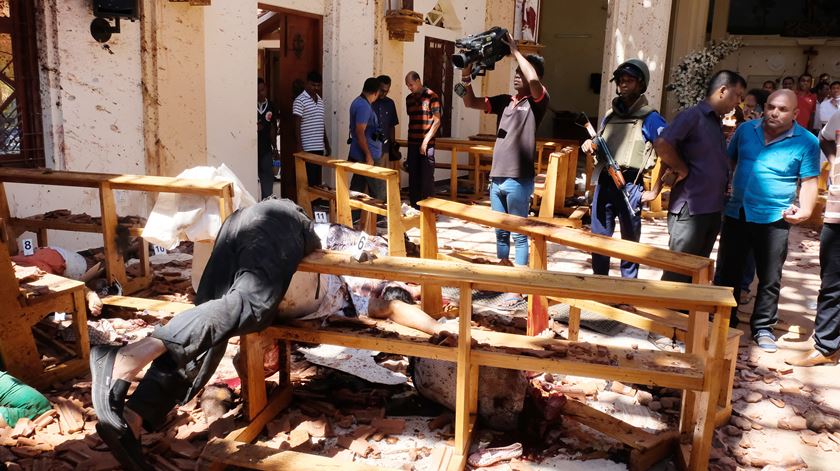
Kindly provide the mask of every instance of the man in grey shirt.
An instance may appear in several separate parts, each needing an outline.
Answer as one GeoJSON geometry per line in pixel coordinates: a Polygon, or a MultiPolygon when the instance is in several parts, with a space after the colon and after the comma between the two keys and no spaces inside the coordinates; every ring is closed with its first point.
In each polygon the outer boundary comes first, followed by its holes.
{"type": "MultiPolygon", "coordinates": [[[[490,174],[491,183],[490,192],[491,207],[496,211],[527,217],[534,188],[536,142],[536,131],[549,106],[549,96],[541,80],[544,70],[544,62],[542,57],[534,55],[523,56],[509,34],[505,40],[518,64],[514,78],[515,96],[504,94],[491,97],[476,97],[472,89],[469,68],[462,70],[462,82],[467,89],[463,98],[465,106],[498,115],[499,121],[490,174]]],[[[527,266],[529,257],[527,236],[515,233],[513,237],[516,248],[515,266],[527,266]]],[[[509,262],[511,232],[496,229],[498,259],[509,262]]]]}

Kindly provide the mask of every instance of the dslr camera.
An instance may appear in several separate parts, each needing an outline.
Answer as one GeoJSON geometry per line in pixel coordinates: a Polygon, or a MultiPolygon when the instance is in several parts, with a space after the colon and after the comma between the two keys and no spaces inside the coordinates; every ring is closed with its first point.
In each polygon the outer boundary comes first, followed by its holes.
{"type": "MultiPolygon", "coordinates": [[[[381,130],[376,130],[371,134],[371,138],[375,141],[380,142],[384,144],[388,143],[389,139],[387,135],[381,130]]],[[[353,137],[349,136],[346,142],[349,146],[353,141],[353,137]]]]}
{"type": "Polygon", "coordinates": [[[461,69],[471,66],[471,78],[484,75],[486,70],[493,70],[496,62],[510,54],[510,47],[501,40],[509,33],[506,29],[496,26],[487,31],[460,39],[455,42],[455,47],[461,51],[452,56],[452,62],[455,67],[461,69]]]}

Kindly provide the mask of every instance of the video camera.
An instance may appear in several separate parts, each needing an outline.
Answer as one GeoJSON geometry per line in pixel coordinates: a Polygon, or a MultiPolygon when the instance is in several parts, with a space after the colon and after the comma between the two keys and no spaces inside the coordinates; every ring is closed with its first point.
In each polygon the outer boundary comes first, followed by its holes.
{"type": "Polygon", "coordinates": [[[461,70],[472,64],[471,77],[484,75],[486,70],[493,70],[496,62],[510,54],[510,47],[501,40],[509,33],[506,29],[496,26],[485,32],[465,37],[456,41],[454,46],[462,52],[452,55],[452,64],[461,70]]]}

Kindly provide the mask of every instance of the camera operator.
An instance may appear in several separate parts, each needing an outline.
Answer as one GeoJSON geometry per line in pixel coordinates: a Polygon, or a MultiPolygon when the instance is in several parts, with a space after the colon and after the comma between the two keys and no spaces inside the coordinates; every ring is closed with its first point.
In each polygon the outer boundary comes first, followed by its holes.
{"type": "Polygon", "coordinates": [[[435,195],[435,182],[434,178],[435,166],[435,136],[441,124],[441,102],[439,96],[433,91],[423,85],[419,74],[415,71],[410,71],[405,78],[406,87],[412,92],[406,97],[406,108],[409,118],[407,163],[409,179],[409,194],[411,205],[417,209],[417,202],[435,195]]]}
{"type": "MultiPolygon", "coordinates": [[[[503,40],[509,47],[518,64],[514,78],[515,96],[504,94],[491,97],[476,97],[473,91],[469,67],[462,69],[462,83],[467,90],[463,97],[465,106],[498,115],[498,127],[490,174],[490,201],[493,210],[519,216],[528,217],[530,198],[534,189],[536,142],[536,131],[548,108],[549,96],[541,80],[544,70],[543,58],[536,55],[523,56],[508,33],[503,40]]],[[[516,249],[515,265],[524,266],[528,265],[529,251],[527,235],[513,234],[516,249]]],[[[502,262],[509,261],[511,235],[508,231],[496,230],[497,246],[497,256],[502,262]]]]}
{"type": "MultiPolygon", "coordinates": [[[[386,139],[380,127],[377,117],[372,108],[372,103],[376,101],[379,93],[380,83],[376,78],[372,77],[365,80],[362,93],[351,102],[349,114],[349,128],[350,137],[348,141],[350,147],[348,160],[373,165],[381,165],[382,144],[386,139]]],[[[353,174],[350,185],[350,191],[365,192],[369,189],[369,196],[385,201],[385,181],[353,174]]]]}

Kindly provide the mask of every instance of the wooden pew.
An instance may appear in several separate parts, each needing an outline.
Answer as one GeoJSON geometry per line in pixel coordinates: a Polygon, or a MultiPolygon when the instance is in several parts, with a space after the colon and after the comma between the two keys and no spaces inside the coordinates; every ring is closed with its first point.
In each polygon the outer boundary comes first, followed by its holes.
{"type": "Polygon", "coordinates": [[[577,165],[571,163],[577,159],[578,151],[572,147],[565,147],[557,152],[551,153],[548,159],[546,173],[536,175],[534,197],[532,201],[532,207],[538,214],[540,218],[553,218],[557,213],[575,220],[579,220],[588,212],[588,208],[584,207],[565,208],[565,202],[566,198],[574,195],[574,170],[570,170],[577,165]],[[570,187],[569,180],[570,175],[572,182],[570,187]]]}
{"type": "MultiPolygon", "coordinates": [[[[597,253],[638,263],[642,265],[691,276],[693,284],[710,284],[714,271],[714,261],[707,258],[675,252],[635,242],[598,235],[564,226],[561,219],[527,218],[496,212],[482,206],[464,204],[438,199],[428,199],[421,202],[421,257],[428,259],[442,258],[438,251],[436,217],[440,215],[527,235],[531,241],[529,266],[533,269],[547,270],[547,241],[586,252],[597,253]]],[[[705,348],[700,339],[687,334],[695,331],[689,320],[697,317],[666,310],[652,314],[648,312],[631,313],[602,303],[570,303],[569,339],[576,340],[579,331],[581,309],[585,308],[623,323],[685,341],[687,351],[692,352],[705,348]],[[655,321],[657,328],[650,328],[655,321]]],[[[743,332],[731,328],[727,333],[726,361],[727,381],[721,394],[722,399],[719,420],[727,420],[731,412],[730,402],[734,380],[739,339],[743,332]]],[[[528,335],[536,335],[548,327],[548,302],[568,302],[568,300],[548,299],[532,296],[528,299],[528,335]]],[[[433,286],[423,287],[423,309],[432,316],[442,312],[441,290],[433,286]]]]}
{"type": "MultiPolygon", "coordinates": [[[[151,271],[148,259],[148,244],[142,242],[140,256],[142,276],[129,280],[125,271],[125,261],[116,246],[118,219],[114,194],[115,190],[189,194],[218,198],[220,216],[223,221],[232,211],[233,183],[159,176],[127,175],[34,169],[0,168],[0,218],[5,218],[13,232],[35,231],[38,236],[38,246],[47,246],[47,230],[99,233],[103,235],[106,277],[111,282],[118,281],[126,294],[134,293],[149,286],[151,282],[151,271]],[[3,183],[13,183],[98,189],[102,224],[82,224],[59,221],[12,218],[3,183]]],[[[142,228],[132,227],[128,232],[133,236],[140,236],[142,228]]],[[[8,242],[10,252],[16,249],[14,236],[8,242]]]]}
{"type": "Polygon", "coordinates": [[[399,171],[382,167],[335,159],[305,152],[295,153],[295,162],[298,204],[313,218],[311,204],[312,200],[320,198],[329,200],[331,207],[331,221],[353,228],[352,209],[364,210],[362,229],[369,234],[376,234],[376,216],[386,217],[390,255],[401,256],[406,255],[405,233],[408,229],[419,226],[419,215],[402,216],[402,201],[400,195],[400,176],[399,171]],[[386,187],[386,200],[382,201],[368,197],[350,196],[350,179],[353,174],[384,180],[386,187]],[[333,169],[335,173],[335,189],[308,186],[305,169],[306,162],[333,169]]]}
{"type": "Polygon", "coordinates": [[[84,283],[50,274],[20,286],[16,278],[7,245],[12,239],[8,232],[4,219],[0,218],[0,358],[7,372],[36,388],[46,388],[57,382],[64,381],[82,374],[88,369],[89,345],[84,283]],[[71,348],[55,341],[49,333],[41,331],[36,325],[48,315],[55,312],[63,312],[72,315],[71,327],[76,339],[71,348]],[[36,337],[42,342],[47,343],[60,354],[69,355],[69,359],[47,367],[43,366],[37,346],[36,337]]]}
{"type": "MultiPolygon", "coordinates": [[[[269,400],[263,386],[261,336],[292,341],[338,345],[457,362],[454,451],[448,469],[464,469],[476,418],[478,394],[478,367],[483,366],[551,372],[678,388],[688,391],[696,400],[682,414],[683,428],[680,460],[691,470],[707,470],[715,424],[715,412],[723,378],[719,373],[723,366],[726,333],[731,308],[735,303],[731,288],[557,273],[540,270],[512,270],[505,267],[467,264],[434,260],[382,257],[369,262],[356,263],[349,255],[319,251],[305,258],[299,266],[299,270],[339,275],[349,275],[418,283],[424,286],[459,286],[463,307],[459,311],[459,333],[457,347],[447,347],[424,342],[428,335],[386,322],[376,323],[381,330],[395,332],[397,336],[338,328],[302,328],[275,326],[262,333],[245,336],[241,343],[248,373],[247,408],[250,424],[209,447],[203,458],[218,460],[209,469],[222,469],[227,463],[260,470],[265,456],[253,461],[218,458],[220,448],[250,456],[249,447],[238,442],[251,442],[274,416],[290,404],[292,397],[289,371],[282,372],[281,387],[269,400]],[[692,311],[691,334],[708,341],[704,350],[692,353],[643,352],[619,347],[597,347],[584,343],[482,331],[470,329],[472,289],[511,290],[537,295],[590,300],[603,303],[630,302],[642,307],[684,309],[692,311]],[[534,355],[528,352],[545,350],[566,352],[558,356],[534,355]],[[711,328],[707,312],[714,313],[711,328]]],[[[653,456],[636,457],[647,461],[663,458],[674,445],[668,434],[663,434],[647,449],[653,456]]],[[[631,426],[622,422],[614,433],[626,435],[631,426]]]]}

